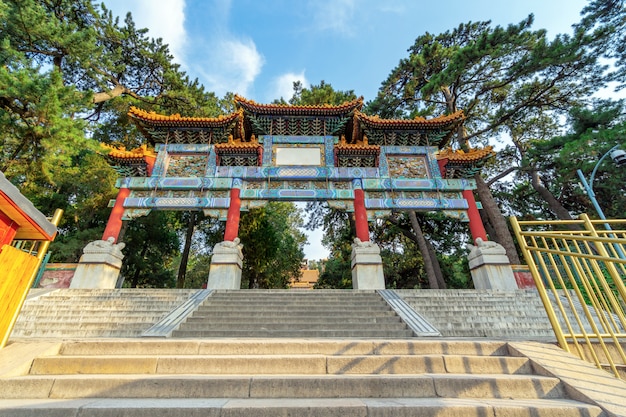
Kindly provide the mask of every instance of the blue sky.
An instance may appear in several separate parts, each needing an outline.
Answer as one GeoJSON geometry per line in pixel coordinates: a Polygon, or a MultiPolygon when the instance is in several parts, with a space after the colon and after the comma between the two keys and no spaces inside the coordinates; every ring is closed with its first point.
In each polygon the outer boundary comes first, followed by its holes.
{"type": "MultiPolygon", "coordinates": [[[[546,28],[550,36],[571,32],[571,25],[579,20],[581,10],[587,2],[583,0],[450,0],[444,1],[402,0],[104,0],[107,7],[122,17],[130,10],[138,27],[148,28],[150,36],[163,38],[183,70],[220,96],[230,91],[262,103],[270,102],[279,97],[291,98],[293,80],[300,80],[307,87],[323,80],[339,90],[353,90],[367,101],[374,98],[380,85],[401,59],[408,56],[407,50],[417,37],[427,32],[438,34],[452,29],[464,22],[490,20],[497,25],[517,23],[532,13],[535,17],[534,29],[546,28]]],[[[327,251],[320,244],[322,233],[311,233],[305,251],[308,259],[319,259],[327,256],[327,251]]]]}
{"type": "Polygon", "coordinates": [[[281,96],[290,98],[293,79],[303,80],[306,86],[323,80],[340,90],[354,90],[357,95],[363,95],[366,101],[374,98],[379,86],[401,59],[407,56],[407,50],[418,36],[426,32],[437,34],[452,29],[462,22],[488,20],[500,26],[518,22],[532,12],[535,16],[535,28],[547,28],[550,34],[569,33],[571,24],[579,20],[579,12],[587,2],[583,0],[529,0],[521,1],[499,0],[449,0],[444,2],[416,0],[130,0],[105,0],[105,4],[117,14],[123,16],[130,11],[139,27],[147,27],[152,37],[162,37],[186,72],[219,95],[231,91],[260,102],[269,102],[281,96]]]}

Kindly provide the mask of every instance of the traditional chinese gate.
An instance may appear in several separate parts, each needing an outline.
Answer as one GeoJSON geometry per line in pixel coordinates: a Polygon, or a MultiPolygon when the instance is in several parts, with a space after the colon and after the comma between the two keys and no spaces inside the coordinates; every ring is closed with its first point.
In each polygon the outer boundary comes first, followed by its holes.
{"type": "Polygon", "coordinates": [[[226,264],[236,264],[237,238],[240,211],[263,206],[269,201],[327,201],[330,207],[355,213],[357,243],[369,254],[353,261],[353,270],[366,265],[378,248],[369,243],[368,221],[390,214],[393,210],[441,211],[462,221],[468,221],[474,238],[487,239],[472,194],[475,184],[471,177],[494,152],[489,148],[464,153],[443,150],[463,118],[462,112],[432,119],[391,120],[368,116],[361,112],[362,98],[336,106],[310,106],[264,105],[236,96],[235,101],[238,110],[232,114],[215,118],[202,118],[158,115],[132,107],[129,114],[156,152],[144,147],[134,151],[116,150],[109,154],[110,161],[122,175],[117,184],[120,191],[103,238],[117,240],[122,221],[146,215],[152,210],[202,210],[205,214],[227,221],[223,245],[215,247],[211,275],[216,275],[221,254],[228,253],[226,264]]]}

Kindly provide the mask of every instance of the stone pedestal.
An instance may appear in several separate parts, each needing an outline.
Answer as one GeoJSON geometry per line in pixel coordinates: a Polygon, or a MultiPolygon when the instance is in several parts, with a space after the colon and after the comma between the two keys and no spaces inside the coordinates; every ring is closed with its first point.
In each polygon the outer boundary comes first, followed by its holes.
{"type": "Polygon", "coordinates": [[[241,284],[242,266],[243,261],[242,246],[239,242],[239,238],[236,238],[232,241],[223,241],[214,246],[207,286],[207,289],[240,289],[241,284]]]}
{"type": "Polygon", "coordinates": [[[85,246],[72,280],[70,284],[70,288],[94,289],[115,289],[118,281],[119,274],[124,256],[121,251],[125,245],[124,243],[114,244],[114,237],[107,240],[100,240],[91,242],[85,246]]]}
{"type": "Polygon", "coordinates": [[[476,241],[476,246],[472,245],[466,245],[470,251],[468,257],[471,274],[474,284],[475,289],[516,290],[518,287],[510,264],[504,248],[496,242],[488,241],[484,241],[479,238],[476,241]]]}
{"type": "Polygon", "coordinates": [[[353,289],[366,290],[374,290],[385,289],[385,285],[382,261],[380,254],[380,248],[375,244],[368,241],[363,243],[359,238],[355,238],[355,242],[352,246],[351,263],[353,289]]]}

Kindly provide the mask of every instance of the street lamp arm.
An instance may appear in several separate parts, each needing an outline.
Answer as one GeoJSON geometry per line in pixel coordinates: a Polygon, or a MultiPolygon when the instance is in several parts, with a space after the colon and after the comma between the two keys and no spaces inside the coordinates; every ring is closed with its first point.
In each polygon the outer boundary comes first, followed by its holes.
{"type": "MultiPolygon", "coordinates": [[[[613,151],[619,147],[619,145],[616,145],[604,154],[596,164],[594,168],[590,177],[589,184],[586,180],[582,171],[578,168],[577,172],[582,184],[586,191],[599,216],[601,220],[607,220],[596,198],[595,193],[593,190],[593,182],[598,168],[603,160],[613,151]]],[[[619,244],[615,243],[614,245],[615,251],[617,255],[620,259],[626,259],[624,252],[619,244]]],[[[610,231],[612,230],[609,224],[605,222],[604,226],[606,230],[610,231]]],[[[613,238],[615,236],[613,234],[609,234],[609,237],[613,238]]]]}
{"type": "Polygon", "coordinates": [[[596,173],[602,161],[613,151],[618,148],[619,148],[620,145],[616,145],[604,154],[596,164],[594,168],[590,177],[589,183],[591,188],[593,188],[593,183],[595,176],[596,173]]]}

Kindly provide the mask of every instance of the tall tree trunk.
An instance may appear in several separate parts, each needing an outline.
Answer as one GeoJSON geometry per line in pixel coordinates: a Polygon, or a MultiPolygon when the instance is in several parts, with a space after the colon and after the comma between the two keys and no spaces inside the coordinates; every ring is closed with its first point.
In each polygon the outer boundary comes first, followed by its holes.
{"type": "Polygon", "coordinates": [[[477,185],[477,191],[484,210],[488,217],[496,232],[496,241],[504,247],[507,256],[511,264],[517,265],[521,263],[515,246],[513,238],[508,228],[507,223],[489,189],[480,174],[476,174],[475,177],[477,185]]]}
{"type": "Polygon", "coordinates": [[[415,211],[409,211],[409,216],[416,238],[418,246],[423,258],[425,271],[427,275],[430,289],[437,289],[439,288],[436,274],[433,266],[433,262],[430,253],[426,240],[423,234],[416,215],[415,211]]]}
{"type": "Polygon", "coordinates": [[[185,281],[188,261],[192,239],[196,224],[197,217],[197,213],[194,211],[190,211],[188,220],[184,246],[183,251],[181,255],[181,260],[178,272],[177,281],[177,288],[184,288],[185,281]]]}
{"type": "Polygon", "coordinates": [[[531,180],[531,184],[533,188],[541,197],[545,201],[552,212],[556,215],[558,219],[563,220],[574,220],[567,209],[565,209],[558,199],[554,196],[550,190],[543,185],[539,174],[537,170],[532,170],[530,173],[531,180]]]}
{"type": "Polygon", "coordinates": [[[439,289],[446,289],[447,285],[444,278],[439,261],[436,255],[436,253],[431,243],[426,240],[426,242],[432,262],[433,267],[437,280],[439,289]]]}
{"type": "Polygon", "coordinates": [[[491,236],[493,240],[497,237],[497,233],[485,211],[483,210],[479,210],[479,213],[484,226],[488,237],[491,236]]]}

